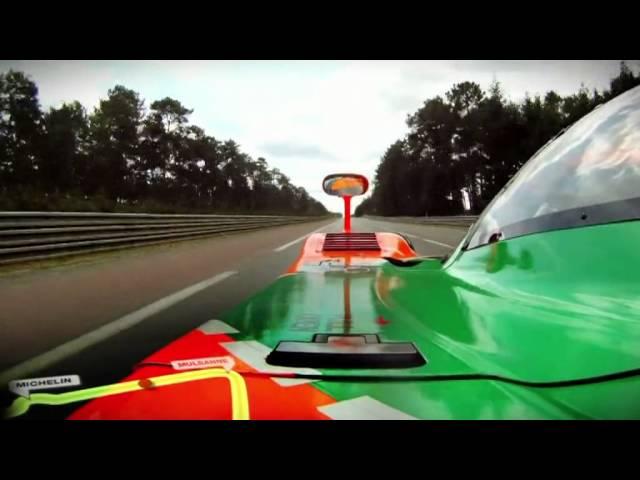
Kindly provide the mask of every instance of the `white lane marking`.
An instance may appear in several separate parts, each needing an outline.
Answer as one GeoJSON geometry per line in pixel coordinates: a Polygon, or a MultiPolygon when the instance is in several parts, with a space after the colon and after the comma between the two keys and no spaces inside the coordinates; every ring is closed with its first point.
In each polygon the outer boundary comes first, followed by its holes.
{"type": "Polygon", "coordinates": [[[453,245],[449,245],[448,243],[437,242],[434,240],[430,240],[427,238],[423,238],[416,235],[412,235],[411,233],[401,232],[399,232],[406,236],[411,238],[415,238],[424,242],[435,243],[433,244],[439,245],[442,247],[453,248],[457,248],[453,245]]]}
{"type": "Polygon", "coordinates": [[[314,233],[335,223],[337,223],[335,221],[320,227],[306,234],[305,235],[294,240],[281,246],[274,249],[275,252],[279,252],[307,238],[310,234],[314,233]]]}
{"type": "MultiPolygon", "coordinates": [[[[265,359],[272,349],[257,341],[251,340],[247,341],[225,342],[219,344],[224,348],[259,372],[297,373],[314,374],[321,374],[316,370],[308,368],[294,368],[273,366],[266,363],[265,359]]],[[[287,387],[312,382],[316,380],[288,378],[271,378],[281,386],[287,387]]]]}
{"type": "Polygon", "coordinates": [[[93,331],[76,338],[0,373],[0,385],[4,385],[14,379],[26,376],[33,372],[47,367],[104,340],[141,322],[147,318],[199,292],[236,274],[236,271],[226,271],[174,293],[124,316],[93,331]]]}
{"type": "Polygon", "coordinates": [[[400,232],[404,235],[408,236],[408,237],[417,239],[430,243],[449,248],[455,248],[455,246],[440,242],[428,239],[404,232],[400,232]]]}
{"type": "Polygon", "coordinates": [[[324,414],[335,420],[416,420],[416,418],[389,406],[369,396],[362,396],[356,398],[327,405],[318,407],[319,411],[324,414]]]}
{"type": "Polygon", "coordinates": [[[417,236],[409,233],[404,232],[400,232],[404,235],[411,238],[419,239],[421,238],[417,236]]]}
{"type": "Polygon", "coordinates": [[[448,244],[432,240],[420,237],[418,237],[419,239],[423,241],[441,246],[448,248],[455,248],[455,246],[448,244]]]}
{"type": "Polygon", "coordinates": [[[197,329],[204,333],[208,335],[221,334],[228,334],[239,333],[239,331],[230,325],[226,323],[216,319],[212,319],[199,326],[197,329]]]}

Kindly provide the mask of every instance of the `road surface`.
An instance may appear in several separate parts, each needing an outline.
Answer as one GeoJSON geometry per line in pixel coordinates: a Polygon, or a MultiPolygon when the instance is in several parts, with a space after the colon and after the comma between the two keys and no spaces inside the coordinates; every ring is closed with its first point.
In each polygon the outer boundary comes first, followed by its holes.
{"type": "MultiPolygon", "coordinates": [[[[297,257],[304,238],[311,232],[339,232],[342,227],[342,219],[336,219],[157,246],[152,246],[41,264],[0,269],[0,329],[2,336],[0,354],[0,383],[5,386],[9,380],[63,374],[79,374],[85,386],[116,382],[130,373],[133,364],[208,320],[213,319],[273,282],[297,257]]],[[[453,249],[465,234],[462,228],[395,223],[354,217],[353,231],[392,231],[406,234],[420,255],[442,255],[453,249]]],[[[30,417],[64,416],[77,407],[73,405],[66,409],[35,408],[30,417]]]]}

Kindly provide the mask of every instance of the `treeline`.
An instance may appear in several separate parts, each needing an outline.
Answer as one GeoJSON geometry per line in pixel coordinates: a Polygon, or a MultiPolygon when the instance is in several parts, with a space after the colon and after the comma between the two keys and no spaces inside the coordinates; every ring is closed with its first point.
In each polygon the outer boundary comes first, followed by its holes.
{"type": "Polygon", "coordinates": [[[10,71],[0,75],[0,210],[60,210],[243,213],[318,215],[328,213],[323,205],[309,196],[305,189],[291,184],[290,179],[276,168],[270,168],[264,158],[252,159],[232,140],[221,141],[206,134],[202,128],[189,123],[190,110],[173,98],[154,101],[147,110],[138,93],[119,85],[114,87],[89,115],[78,101],[42,112],[36,84],[22,72],[10,71]]]}
{"type": "Polygon", "coordinates": [[[375,174],[373,193],[356,208],[355,214],[399,215],[412,216],[479,213],[529,158],[552,137],[602,103],[640,84],[640,75],[635,75],[622,61],[619,74],[611,80],[609,91],[590,91],[583,87],[575,94],[563,97],[550,90],[544,97],[527,95],[521,103],[515,103],[505,98],[498,82],[494,82],[486,93],[475,82],[465,82],[454,85],[443,98],[438,96],[426,100],[421,108],[407,118],[408,134],[390,146],[383,156],[375,174]],[[463,191],[467,193],[471,209],[464,210],[463,191]]]}

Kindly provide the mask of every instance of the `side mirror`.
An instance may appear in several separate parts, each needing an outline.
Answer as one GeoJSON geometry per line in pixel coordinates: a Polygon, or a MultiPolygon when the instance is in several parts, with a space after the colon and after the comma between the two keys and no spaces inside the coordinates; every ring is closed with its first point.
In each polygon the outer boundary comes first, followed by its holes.
{"type": "Polygon", "coordinates": [[[332,174],[325,177],[323,181],[323,190],[330,195],[342,197],[349,197],[361,195],[367,192],[368,188],[368,180],[364,176],[357,174],[332,174]]]}
{"type": "Polygon", "coordinates": [[[323,189],[328,195],[343,197],[345,210],[344,219],[344,233],[350,233],[351,229],[351,197],[361,195],[367,192],[369,183],[367,179],[363,175],[346,173],[347,174],[332,174],[325,177],[323,181],[323,189]]]}

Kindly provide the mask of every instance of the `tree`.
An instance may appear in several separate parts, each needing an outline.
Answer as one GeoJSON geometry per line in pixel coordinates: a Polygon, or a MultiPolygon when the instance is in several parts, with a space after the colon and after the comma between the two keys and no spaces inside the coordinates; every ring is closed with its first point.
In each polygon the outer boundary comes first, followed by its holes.
{"type": "Polygon", "coordinates": [[[577,93],[564,98],[562,110],[563,110],[566,124],[572,124],[581,118],[595,108],[596,104],[591,97],[587,89],[582,85],[580,89],[577,93]]]}
{"type": "Polygon", "coordinates": [[[466,190],[472,201],[472,212],[479,213],[528,159],[555,135],[591,111],[599,104],[640,84],[640,75],[636,76],[622,61],[619,75],[611,80],[611,90],[602,92],[595,90],[591,93],[583,86],[574,94],[563,97],[551,90],[542,97],[526,95],[523,101],[516,103],[506,100],[498,81],[493,81],[486,93],[474,82],[463,82],[456,84],[442,97],[428,98],[419,109],[407,118],[408,133],[404,139],[394,142],[383,155],[376,171],[372,192],[356,209],[358,215],[373,213],[385,215],[446,215],[462,213],[461,190],[466,190]]]}
{"type": "Polygon", "coordinates": [[[620,70],[618,76],[612,79],[610,83],[610,90],[609,97],[612,98],[640,84],[640,75],[635,76],[631,70],[623,60],[620,64],[620,70]]]}
{"type": "MultiPolygon", "coordinates": [[[[457,134],[459,115],[455,108],[440,97],[425,101],[423,106],[413,115],[408,118],[407,123],[410,128],[407,147],[408,155],[412,160],[410,169],[413,186],[413,195],[404,195],[407,200],[414,199],[414,208],[408,206],[408,201],[401,207],[401,212],[406,209],[419,210],[419,214],[437,215],[449,210],[451,201],[449,197],[454,189],[455,177],[453,161],[455,135],[457,134]]],[[[459,104],[460,109],[467,109],[466,104],[459,104]]]]}
{"type": "Polygon", "coordinates": [[[484,97],[484,93],[479,85],[474,82],[463,82],[454,85],[446,94],[446,98],[451,105],[453,111],[462,116],[468,115],[472,109],[477,107],[484,97]]]}
{"type": "Polygon", "coordinates": [[[78,102],[66,103],[41,115],[36,84],[19,71],[0,75],[0,208],[81,208],[109,210],[120,209],[150,209],[154,211],[229,211],[283,213],[318,215],[327,213],[325,207],[309,196],[305,189],[291,184],[289,178],[277,169],[270,169],[264,157],[255,161],[231,139],[221,143],[198,126],[189,124],[189,115],[193,112],[178,101],[168,97],[152,102],[149,111],[145,112],[143,99],[136,92],[120,85],[113,87],[89,116],[78,102]]]}
{"type": "Polygon", "coordinates": [[[81,104],[77,101],[69,104],[64,104],[58,108],[51,108],[44,117],[45,140],[42,155],[41,171],[42,183],[45,192],[67,192],[79,189],[87,178],[87,159],[88,121],[86,113],[81,104]]]}
{"type": "Polygon", "coordinates": [[[108,91],[108,99],[100,101],[99,107],[95,109],[90,118],[90,153],[91,161],[89,178],[86,184],[89,193],[95,193],[102,189],[110,199],[119,203],[133,196],[135,184],[134,166],[140,165],[138,132],[142,129],[143,109],[143,102],[139,97],[138,93],[123,86],[118,85],[108,91]]]}
{"type": "Polygon", "coordinates": [[[38,89],[34,82],[21,72],[10,71],[5,74],[0,74],[0,180],[3,190],[10,186],[14,188],[20,188],[28,186],[37,187],[39,179],[38,169],[40,168],[40,150],[42,146],[42,116],[38,99],[38,89]]]}
{"type": "Polygon", "coordinates": [[[205,132],[197,126],[187,126],[188,116],[193,112],[174,99],[166,97],[162,100],[153,102],[149,113],[143,122],[141,145],[141,154],[140,163],[137,169],[137,183],[148,183],[150,191],[155,195],[164,195],[174,202],[180,197],[193,204],[193,200],[189,195],[194,193],[190,187],[190,182],[194,180],[194,176],[199,167],[190,163],[190,157],[198,150],[194,145],[202,140],[205,132]]]}
{"type": "Polygon", "coordinates": [[[152,112],[151,116],[156,118],[162,125],[165,132],[169,133],[180,130],[182,126],[188,122],[188,115],[192,114],[194,110],[190,110],[184,107],[179,101],[166,96],[164,99],[152,103],[151,108],[152,112]]]}
{"type": "Polygon", "coordinates": [[[483,159],[478,174],[478,187],[472,196],[472,210],[475,214],[482,210],[515,172],[518,167],[514,159],[521,157],[521,149],[527,136],[519,107],[505,99],[500,90],[499,84],[496,83],[490,94],[480,105],[478,115],[478,123],[481,127],[479,142],[482,146],[482,155],[483,159]]]}

